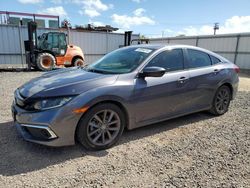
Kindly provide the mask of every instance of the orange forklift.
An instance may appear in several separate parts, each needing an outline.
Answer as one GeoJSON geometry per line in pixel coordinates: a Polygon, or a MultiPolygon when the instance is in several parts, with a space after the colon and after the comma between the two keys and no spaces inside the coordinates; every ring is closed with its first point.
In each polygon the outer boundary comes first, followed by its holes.
{"type": "Polygon", "coordinates": [[[52,70],[53,68],[58,67],[84,66],[84,55],[80,47],[73,45],[67,45],[66,34],[62,32],[52,32],[44,33],[40,36],[37,37],[37,26],[36,22],[32,21],[28,23],[28,40],[24,41],[26,54],[26,60],[29,69],[33,68],[37,70],[46,71],[52,70]]]}

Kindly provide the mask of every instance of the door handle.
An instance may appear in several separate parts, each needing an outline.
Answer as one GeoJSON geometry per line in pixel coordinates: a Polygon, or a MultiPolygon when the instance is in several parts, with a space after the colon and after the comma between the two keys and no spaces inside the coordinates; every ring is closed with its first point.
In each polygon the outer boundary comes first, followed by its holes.
{"type": "Polygon", "coordinates": [[[214,71],[214,74],[216,74],[221,71],[219,70],[221,69],[214,69],[213,73],[214,71]]]}
{"type": "Polygon", "coordinates": [[[185,77],[180,77],[178,80],[178,82],[182,84],[183,83],[184,83],[189,79],[185,77]]]}

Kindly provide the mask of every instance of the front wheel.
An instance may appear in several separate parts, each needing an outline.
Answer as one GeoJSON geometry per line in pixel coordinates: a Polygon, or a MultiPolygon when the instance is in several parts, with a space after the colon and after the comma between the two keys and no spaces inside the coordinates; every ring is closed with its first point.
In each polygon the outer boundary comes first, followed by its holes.
{"type": "Polygon", "coordinates": [[[213,104],[212,103],[212,107],[209,112],[215,115],[221,115],[227,112],[230,103],[231,97],[231,92],[229,87],[224,85],[225,86],[221,86],[217,91],[214,97],[213,104]]]}
{"type": "Polygon", "coordinates": [[[76,133],[78,141],[86,148],[92,150],[100,150],[109,148],[117,142],[121,136],[124,129],[125,123],[125,118],[124,114],[120,108],[113,104],[108,103],[104,104],[101,104],[93,107],[83,116],[78,125],[77,131],[76,133]]]}
{"type": "Polygon", "coordinates": [[[47,71],[51,70],[55,67],[56,61],[55,57],[52,54],[48,53],[40,53],[37,58],[36,62],[36,66],[39,70],[43,71],[47,71]]]}

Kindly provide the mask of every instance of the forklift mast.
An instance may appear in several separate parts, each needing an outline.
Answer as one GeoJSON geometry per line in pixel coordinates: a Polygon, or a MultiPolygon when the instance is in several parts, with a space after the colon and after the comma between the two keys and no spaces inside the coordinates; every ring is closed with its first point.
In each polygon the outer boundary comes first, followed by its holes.
{"type": "Polygon", "coordinates": [[[138,44],[149,44],[150,42],[150,40],[146,38],[132,39],[132,31],[125,31],[124,36],[124,45],[122,46],[128,46],[136,44],[140,45],[138,44]]]}
{"type": "Polygon", "coordinates": [[[131,42],[132,31],[126,31],[124,37],[124,46],[130,46],[131,42]]]}
{"type": "Polygon", "coordinates": [[[29,21],[31,22],[28,22],[28,40],[23,42],[25,42],[25,49],[26,51],[30,51],[30,52],[34,50],[37,46],[37,26],[36,22],[33,21],[29,21]]]}
{"type": "Polygon", "coordinates": [[[28,69],[30,70],[31,68],[31,64],[35,64],[34,63],[36,59],[35,54],[35,50],[37,46],[37,33],[36,28],[37,30],[37,26],[36,22],[32,21],[28,22],[28,40],[24,41],[25,50],[26,58],[26,62],[28,65],[28,69]]]}

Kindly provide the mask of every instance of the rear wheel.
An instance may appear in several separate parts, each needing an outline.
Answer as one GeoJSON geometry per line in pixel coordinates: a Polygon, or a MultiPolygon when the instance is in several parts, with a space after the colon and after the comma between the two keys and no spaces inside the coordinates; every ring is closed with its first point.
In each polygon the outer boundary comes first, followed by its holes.
{"type": "Polygon", "coordinates": [[[107,103],[105,104],[101,104],[96,106],[91,109],[83,116],[78,125],[77,131],[76,133],[78,141],[86,148],[92,150],[99,150],[106,149],[114,145],[119,139],[122,134],[125,124],[125,118],[124,114],[120,108],[113,104],[107,103]]]}
{"type": "Polygon", "coordinates": [[[221,115],[227,112],[230,104],[231,96],[231,92],[229,87],[224,85],[225,86],[221,86],[217,91],[214,97],[213,104],[212,103],[212,107],[209,112],[215,115],[221,115]]]}
{"type": "Polygon", "coordinates": [[[42,53],[40,54],[39,54],[37,58],[36,65],[38,69],[44,71],[48,71],[53,69],[56,63],[56,59],[55,58],[52,54],[48,53],[42,53]]]}
{"type": "Polygon", "coordinates": [[[78,66],[83,67],[85,65],[84,61],[80,58],[76,58],[73,62],[74,67],[75,66],[78,66]]]}

